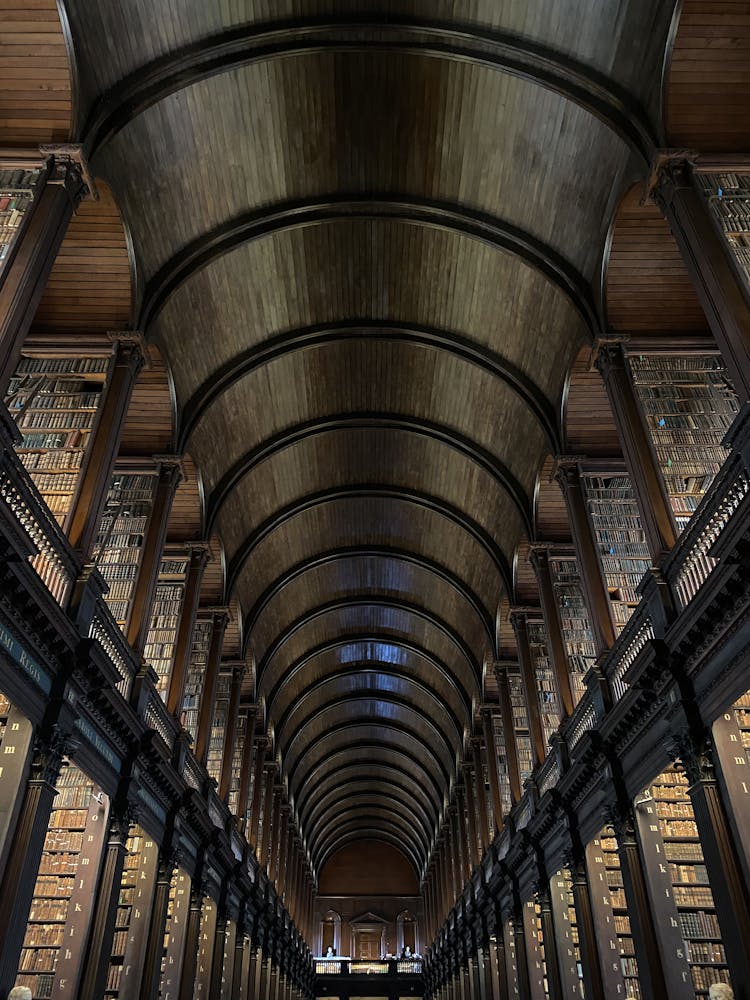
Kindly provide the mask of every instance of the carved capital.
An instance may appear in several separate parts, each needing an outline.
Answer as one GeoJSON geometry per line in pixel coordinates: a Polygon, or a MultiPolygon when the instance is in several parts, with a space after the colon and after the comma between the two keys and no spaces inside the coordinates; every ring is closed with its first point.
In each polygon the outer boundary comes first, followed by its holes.
{"type": "Polygon", "coordinates": [[[709,734],[705,732],[697,736],[685,728],[676,734],[669,737],[665,742],[666,747],[671,756],[679,758],[685,769],[690,786],[706,783],[713,783],[716,779],[712,741],[709,734]]]}
{"type": "Polygon", "coordinates": [[[605,817],[607,824],[611,826],[619,844],[634,844],[636,840],[635,817],[632,807],[628,804],[616,802],[608,805],[605,809],[605,817]]]}
{"type": "Polygon", "coordinates": [[[597,343],[594,365],[606,383],[610,375],[616,371],[625,371],[626,363],[621,340],[603,339],[597,343]]]}
{"type": "Polygon", "coordinates": [[[84,199],[98,200],[98,192],[81,144],[66,144],[44,144],[39,147],[41,153],[46,159],[49,165],[47,183],[64,187],[75,208],[84,199]]]}
{"type": "Polygon", "coordinates": [[[583,456],[555,456],[554,460],[553,477],[556,482],[560,485],[564,492],[574,488],[580,488],[580,474],[579,463],[583,460],[583,456]]]}
{"type": "Polygon", "coordinates": [[[672,150],[658,150],[650,166],[649,174],[644,187],[644,194],[642,200],[644,204],[651,198],[662,211],[671,203],[676,189],[685,186],[690,183],[688,173],[690,168],[694,165],[698,158],[698,152],[687,149],[676,149],[672,150]]]}
{"type": "Polygon", "coordinates": [[[150,368],[150,358],[144,334],[139,331],[109,331],[106,336],[112,342],[116,365],[129,369],[135,378],[143,367],[150,368]]]}
{"type": "Polygon", "coordinates": [[[211,557],[210,547],[207,541],[200,541],[196,542],[190,542],[185,546],[189,554],[189,560],[190,568],[204,568],[211,557]]]}
{"type": "Polygon", "coordinates": [[[172,487],[176,488],[186,477],[184,466],[183,456],[175,455],[168,455],[154,454],[153,459],[157,467],[159,480],[172,487]]]}
{"type": "Polygon", "coordinates": [[[41,782],[54,786],[57,780],[64,757],[75,750],[81,744],[78,739],[70,735],[54,730],[49,740],[37,734],[34,744],[29,781],[41,782]]]}

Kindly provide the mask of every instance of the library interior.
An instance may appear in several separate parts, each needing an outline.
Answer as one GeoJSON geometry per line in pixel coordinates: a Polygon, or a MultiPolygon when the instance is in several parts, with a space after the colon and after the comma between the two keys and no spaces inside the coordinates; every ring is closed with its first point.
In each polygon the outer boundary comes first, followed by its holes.
{"type": "Polygon", "coordinates": [[[38,0],[0,2],[0,1000],[750,1000],[750,0],[38,0]]]}

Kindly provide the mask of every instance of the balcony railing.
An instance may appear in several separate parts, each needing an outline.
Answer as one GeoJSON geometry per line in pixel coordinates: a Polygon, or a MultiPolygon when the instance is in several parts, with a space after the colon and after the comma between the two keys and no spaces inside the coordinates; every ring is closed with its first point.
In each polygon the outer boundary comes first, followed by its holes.
{"type": "Polygon", "coordinates": [[[414,957],[407,959],[359,960],[348,957],[316,957],[314,961],[316,975],[321,976],[406,975],[422,975],[422,959],[414,957]]]}

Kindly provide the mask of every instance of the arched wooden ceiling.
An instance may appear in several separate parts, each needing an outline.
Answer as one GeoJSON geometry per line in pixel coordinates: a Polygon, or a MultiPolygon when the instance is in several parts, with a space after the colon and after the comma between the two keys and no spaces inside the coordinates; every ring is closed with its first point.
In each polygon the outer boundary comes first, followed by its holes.
{"type": "MultiPolygon", "coordinates": [[[[139,281],[136,314],[170,364],[178,406],[178,440],[197,464],[205,491],[207,525],[222,539],[228,593],[245,611],[244,624],[292,802],[316,865],[346,842],[371,836],[400,844],[423,871],[481,690],[483,663],[494,655],[494,618],[513,584],[514,553],[533,532],[535,491],[543,456],[562,447],[559,419],[567,369],[601,324],[598,277],[607,230],[623,191],[640,175],[659,140],[660,76],[674,5],[615,0],[439,0],[376,0],[364,14],[355,0],[249,0],[234,4],[153,5],[140,0],[65,1],[78,63],[77,133],[117,197],[132,236],[139,281]],[[403,777],[411,774],[420,791],[410,798],[403,777]]],[[[560,499],[548,483],[539,489],[555,508],[560,499]]]]}

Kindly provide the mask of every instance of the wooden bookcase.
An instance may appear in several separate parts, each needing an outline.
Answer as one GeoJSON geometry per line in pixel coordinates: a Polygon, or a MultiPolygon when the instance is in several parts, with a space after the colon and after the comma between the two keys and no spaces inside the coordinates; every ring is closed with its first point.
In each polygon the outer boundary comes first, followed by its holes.
{"type": "Polygon", "coordinates": [[[550,879],[550,895],[557,951],[564,997],[583,997],[583,973],[578,933],[576,910],[574,903],[570,873],[567,869],[562,869],[550,879]]]}
{"type": "Polygon", "coordinates": [[[614,622],[619,633],[628,621],[639,601],[636,588],[652,564],[639,510],[630,479],[626,473],[603,474],[583,472],[582,480],[587,506],[611,600],[614,622]]]}
{"type": "Polygon", "coordinates": [[[245,741],[248,737],[247,730],[247,717],[244,711],[239,711],[236,724],[236,737],[232,760],[232,769],[229,793],[227,803],[231,813],[236,815],[241,777],[242,764],[246,745],[245,741]]]}
{"type": "Polygon", "coordinates": [[[209,776],[218,784],[220,779],[223,754],[228,718],[232,677],[231,672],[220,672],[217,682],[216,694],[206,766],[209,776]]]}
{"type": "Polygon", "coordinates": [[[523,904],[523,919],[526,947],[531,1000],[549,1000],[549,987],[548,983],[543,932],[542,928],[540,907],[536,901],[532,900],[523,904]]]}
{"type": "Polygon", "coordinates": [[[195,1000],[207,1000],[210,993],[213,954],[217,921],[217,905],[210,897],[204,897],[202,906],[195,985],[193,996],[195,1000]]]}
{"type": "Polygon", "coordinates": [[[529,647],[532,659],[536,681],[540,715],[541,719],[545,742],[549,744],[550,736],[559,729],[561,716],[559,700],[553,671],[548,655],[546,629],[542,622],[528,621],[528,628],[529,647]]]}
{"type": "Polygon", "coordinates": [[[507,919],[503,924],[502,929],[505,958],[505,972],[508,990],[508,997],[512,1000],[521,996],[518,967],[518,958],[513,923],[507,919]]]}
{"type": "Polygon", "coordinates": [[[711,214],[719,230],[724,237],[737,264],[738,272],[750,286],[750,174],[735,172],[696,172],[694,175],[708,202],[711,214]]]}
{"type": "Polygon", "coordinates": [[[503,816],[507,816],[512,806],[512,799],[507,756],[505,744],[505,734],[503,729],[502,718],[499,713],[493,713],[492,722],[494,749],[497,764],[503,816]]]}
{"type": "Polygon", "coordinates": [[[40,167],[32,169],[0,169],[0,276],[8,259],[14,242],[19,233],[24,217],[33,203],[41,171],[40,167]]]}
{"type": "Polygon", "coordinates": [[[109,587],[105,599],[114,617],[121,629],[125,628],[129,616],[134,586],[141,557],[144,537],[153,502],[153,495],[156,482],[156,475],[128,474],[116,472],[112,479],[95,546],[94,559],[109,587]]]}
{"type": "Polygon", "coordinates": [[[606,929],[607,934],[616,942],[620,967],[624,983],[624,996],[642,1000],[643,996],[638,975],[638,969],[623,882],[616,838],[612,827],[605,827],[597,838],[587,848],[587,871],[594,901],[600,899],[607,904],[604,919],[597,921],[597,931],[601,932],[606,929]],[[596,894],[601,885],[603,892],[596,894]],[[606,927],[600,926],[606,922],[606,927]]]}
{"type": "Polygon", "coordinates": [[[571,684],[576,704],[585,691],[584,678],[589,669],[594,665],[596,658],[596,651],[581,583],[577,561],[574,556],[554,556],[549,561],[550,571],[559,609],[563,636],[571,677],[571,684]]]}
{"type": "Polygon", "coordinates": [[[197,735],[197,728],[200,703],[212,636],[213,619],[197,619],[194,627],[192,640],[190,664],[187,675],[183,705],[183,725],[195,743],[197,735]]]}
{"type": "Polygon", "coordinates": [[[105,997],[120,1000],[138,1000],[158,864],[158,844],[138,826],[133,826],[130,831],[119,892],[113,946],[105,989],[105,997]]]}
{"type": "Polygon", "coordinates": [[[686,948],[686,954],[697,996],[706,996],[711,983],[729,981],[728,972],[717,918],[692,807],[687,791],[687,776],[673,766],[661,774],[650,788],[664,848],[674,900],[678,913],[680,929],[686,948]]]}
{"type": "Polygon", "coordinates": [[[186,934],[190,906],[191,878],[183,869],[176,869],[171,880],[164,939],[164,947],[161,970],[159,1000],[177,1000],[184,957],[186,934]]]}
{"type": "Polygon", "coordinates": [[[16,985],[29,987],[35,1000],[64,995],[74,996],[80,972],[107,830],[108,800],[89,778],[69,761],[65,761],[56,784],[57,792],[50,818],[34,890],[20,961],[16,985]],[[63,948],[63,944],[72,941],[82,942],[80,949],[63,948]]]}
{"type": "Polygon", "coordinates": [[[21,460],[58,523],[64,528],[78,484],[83,461],[91,440],[91,434],[103,393],[109,363],[107,358],[46,358],[23,356],[9,384],[6,403],[22,435],[17,451],[21,460]]]}
{"type": "Polygon", "coordinates": [[[738,412],[737,396],[729,383],[725,367],[719,355],[693,353],[681,355],[633,355],[628,358],[630,372],[650,433],[678,529],[683,530],[728,456],[722,441],[738,412]]]}
{"type": "Polygon", "coordinates": [[[157,689],[163,700],[166,698],[175,650],[175,646],[185,592],[185,583],[188,567],[188,558],[174,553],[167,553],[162,560],[151,612],[151,620],[144,651],[145,658],[155,671],[158,677],[157,689]]]}
{"type": "Polygon", "coordinates": [[[520,674],[508,671],[508,684],[513,717],[521,785],[526,781],[533,771],[534,761],[528,722],[527,711],[522,682],[520,674]]]}

